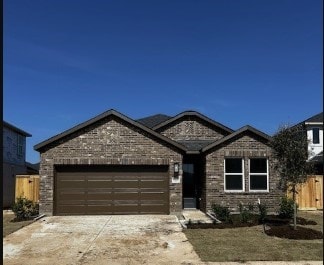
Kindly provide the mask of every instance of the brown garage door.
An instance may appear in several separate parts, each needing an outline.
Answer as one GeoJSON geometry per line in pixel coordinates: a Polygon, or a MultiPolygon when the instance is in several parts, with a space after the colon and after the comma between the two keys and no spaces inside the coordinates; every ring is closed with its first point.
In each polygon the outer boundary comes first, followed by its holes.
{"type": "Polygon", "coordinates": [[[114,167],[100,168],[96,167],[68,168],[59,168],[56,173],[55,198],[55,215],[83,215],[106,214],[169,214],[169,187],[167,167],[114,167]]]}

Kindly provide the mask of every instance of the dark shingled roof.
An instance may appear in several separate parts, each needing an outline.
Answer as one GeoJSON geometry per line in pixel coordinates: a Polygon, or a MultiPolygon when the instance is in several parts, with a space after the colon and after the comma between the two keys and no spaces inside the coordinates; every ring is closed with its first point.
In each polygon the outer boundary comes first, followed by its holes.
{"type": "Polygon", "coordinates": [[[40,166],[40,163],[33,163],[35,164],[26,161],[26,166],[38,171],[40,166]]]}
{"type": "Polygon", "coordinates": [[[161,123],[171,118],[172,117],[162,114],[155,114],[157,115],[150,116],[143,118],[137,120],[137,123],[138,122],[147,127],[152,129],[152,128],[161,123]]]}
{"type": "Polygon", "coordinates": [[[7,122],[3,121],[3,126],[8,128],[22,135],[27,137],[31,137],[32,135],[27,132],[26,132],[11,124],[7,122]]]}
{"type": "Polygon", "coordinates": [[[158,131],[162,129],[160,128],[165,128],[165,127],[182,118],[188,116],[195,117],[204,121],[217,128],[222,130],[227,134],[233,133],[233,130],[209,118],[196,111],[185,111],[165,121],[158,124],[152,128],[153,130],[158,131]]]}
{"type": "Polygon", "coordinates": [[[204,147],[216,141],[214,140],[178,140],[177,142],[185,146],[188,150],[189,151],[199,151],[204,147]]]}
{"type": "Polygon", "coordinates": [[[323,112],[322,112],[318,114],[313,116],[308,119],[304,121],[305,123],[314,122],[322,122],[323,124],[323,112]]]}
{"type": "Polygon", "coordinates": [[[313,157],[313,158],[310,159],[309,162],[319,163],[323,163],[323,151],[321,152],[313,157]]]}

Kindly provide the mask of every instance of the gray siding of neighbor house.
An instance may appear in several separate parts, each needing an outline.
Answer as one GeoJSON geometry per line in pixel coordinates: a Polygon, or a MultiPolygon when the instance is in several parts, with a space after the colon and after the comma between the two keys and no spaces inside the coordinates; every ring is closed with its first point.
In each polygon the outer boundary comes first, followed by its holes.
{"type": "Polygon", "coordinates": [[[280,197],[285,194],[278,188],[279,181],[279,177],[272,166],[274,158],[270,147],[261,141],[256,138],[259,138],[250,133],[246,133],[242,135],[234,138],[217,147],[206,155],[206,180],[202,198],[202,204],[205,211],[211,210],[212,203],[214,203],[226,206],[234,211],[238,211],[238,204],[248,205],[249,202],[256,206],[258,198],[268,207],[268,211],[275,212],[278,208],[280,197]],[[234,158],[236,157],[244,159],[244,172],[245,192],[224,192],[224,158],[234,158]],[[248,159],[251,158],[267,158],[269,167],[269,192],[249,192],[249,172],[248,159]]]}
{"type": "Polygon", "coordinates": [[[21,155],[18,155],[17,148],[18,150],[18,135],[21,135],[16,132],[6,127],[3,127],[3,162],[10,163],[10,164],[24,166],[25,164],[26,143],[26,137],[22,135],[22,141],[23,139],[22,146],[23,146],[21,155]]]}
{"type": "Polygon", "coordinates": [[[3,208],[7,208],[12,206],[15,200],[15,176],[21,174],[26,174],[27,170],[26,166],[22,165],[17,165],[9,163],[3,163],[3,208]]]}
{"type": "Polygon", "coordinates": [[[41,151],[40,176],[40,212],[49,215],[53,215],[53,204],[55,169],[55,165],[157,165],[169,165],[169,175],[170,213],[179,213],[182,208],[182,183],[172,183],[173,169],[173,164],[176,162],[181,165],[182,161],[182,155],[174,148],[164,143],[138,128],[116,117],[109,116],[44,147],[41,151]]]}
{"type": "Polygon", "coordinates": [[[26,137],[22,135],[22,154],[18,156],[17,148],[18,150],[18,133],[4,126],[3,129],[3,208],[11,207],[14,202],[15,192],[15,174],[24,174],[28,171],[25,164],[26,142],[26,137]]]}
{"type": "Polygon", "coordinates": [[[161,130],[161,132],[159,128],[158,130],[161,134],[175,141],[180,140],[217,140],[225,136],[224,132],[216,128],[212,130],[211,126],[201,120],[194,117],[184,117],[171,126],[161,130]]]}

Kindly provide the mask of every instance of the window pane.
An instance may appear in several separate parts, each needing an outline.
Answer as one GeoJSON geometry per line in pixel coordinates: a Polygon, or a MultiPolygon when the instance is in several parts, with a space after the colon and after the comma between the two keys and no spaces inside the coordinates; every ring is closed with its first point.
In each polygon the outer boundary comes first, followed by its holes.
{"type": "Polygon", "coordinates": [[[313,133],[313,144],[318,144],[320,143],[319,138],[319,128],[314,128],[312,129],[313,133]]]}
{"type": "Polygon", "coordinates": [[[259,158],[261,159],[250,159],[250,173],[267,173],[267,160],[263,158],[259,158]]]}
{"type": "Polygon", "coordinates": [[[225,178],[225,189],[228,190],[242,190],[243,183],[242,182],[242,175],[226,175],[225,178]]]}
{"type": "Polygon", "coordinates": [[[267,190],[267,176],[263,175],[251,175],[250,178],[250,189],[253,190],[267,190]]]}
{"type": "Polygon", "coordinates": [[[225,172],[228,173],[242,173],[242,159],[240,158],[229,158],[225,160],[225,172]]]}

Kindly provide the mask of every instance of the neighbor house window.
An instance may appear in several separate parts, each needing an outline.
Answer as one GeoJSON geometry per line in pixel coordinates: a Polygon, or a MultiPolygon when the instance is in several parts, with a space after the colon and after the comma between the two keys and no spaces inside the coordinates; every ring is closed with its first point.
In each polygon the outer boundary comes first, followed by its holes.
{"type": "Polygon", "coordinates": [[[268,160],[264,158],[251,158],[249,161],[249,179],[250,191],[268,191],[268,160]]]}
{"type": "Polygon", "coordinates": [[[319,132],[319,128],[313,128],[312,130],[313,138],[312,136],[313,140],[313,144],[319,144],[320,142],[319,132]]]}
{"type": "Polygon", "coordinates": [[[23,147],[24,139],[22,135],[18,135],[17,138],[17,155],[19,156],[23,156],[23,147]]]}
{"type": "Polygon", "coordinates": [[[225,173],[224,179],[225,191],[234,191],[232,192],[244,191],[244,177],[243,171],[244,173],[243,159],[241,158],[226,158],[224,163],[225,173]]]}

